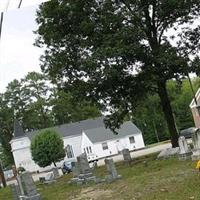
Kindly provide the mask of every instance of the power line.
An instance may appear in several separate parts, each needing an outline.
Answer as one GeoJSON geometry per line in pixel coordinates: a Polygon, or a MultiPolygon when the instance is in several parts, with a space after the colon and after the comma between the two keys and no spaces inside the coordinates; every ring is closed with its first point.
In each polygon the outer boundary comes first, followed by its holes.
{"type": "Polygon", "coordinates": [[[20,8],[22,3],[22,0],[20,0],[20,4],[19,2],[18,8],[20,8]]]}
{"type": "Polygon", "coordinates": [[[0,40],[1,38],[2,29],[3,21],[4,13],[2,11],[1,13],[0,26],[0,40]]]}

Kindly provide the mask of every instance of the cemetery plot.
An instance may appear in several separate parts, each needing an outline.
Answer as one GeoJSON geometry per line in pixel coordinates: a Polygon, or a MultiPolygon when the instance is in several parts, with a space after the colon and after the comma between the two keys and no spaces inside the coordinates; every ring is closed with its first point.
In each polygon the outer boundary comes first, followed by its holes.
{"type": "MultiPolygon", "coordinates": [[[[105,200],[113,199],[118,200],[132,199],[139,200],[150,200],[173,199],[179,200],[188,199],[194,199],[199,200],[200,198],[199,188],[200,182],[200,178],[198,174],[198,170],[195,169],[196,161],[188,160],[183,161],[176,158],[172,158],[161,160],[157,160],[157,155],[150,156],[137,159],[135,158],[131,166],[124,165],[124,162],[114,164],[118,174],[121,174],[122,178],[111,183],[104,182],[99,184],[92,183],[84,185],[68,184],[68,183],[73,177],[73,173],[64,175],[63,177],[57,179],[56,183],[47,185],[36,183],[37,189],[43,199],[48,200],[56,199],[63,200],[69,199],[74,200],[89,199],[100,200],[104,199],[105,200]]],[[[97,167],[93,172],[93,175],[97,177],[104,177],[109,174],[105,165],[101,167],[97,167]]],[[[8,200],[12,200],[11,191],[7,189],[0,189],[0,199],[8,200]]]]}

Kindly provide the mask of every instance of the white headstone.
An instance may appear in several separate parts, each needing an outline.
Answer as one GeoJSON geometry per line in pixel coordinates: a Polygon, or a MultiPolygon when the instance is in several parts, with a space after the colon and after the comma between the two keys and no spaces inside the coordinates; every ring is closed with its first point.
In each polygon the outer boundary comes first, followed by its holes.
{"type": "Polygon", "coordinates": [[[192,160],[199,160],[200,158],[200,129],[197,129],[193,135],[192,136],[193,147],[194,147],[192,151],[192,160]]]}
{"type": "Polygon", "coordinates": [[[184,154],[189,152],[190,151],[188,147],[187,142],[184,136],[180,136],[182,137],[179,137],[178,143],[179,143],[180,150],[180,154],[184,154]]]}
{"type": "Polygon", "coordinates": [[[180,136],[178,141],[180,150],[178,155],[180,160],[186,160],[192,158],[190,157],[191,155],[191,151],[188,146],[187,142],[184,136],[180,136]]]}

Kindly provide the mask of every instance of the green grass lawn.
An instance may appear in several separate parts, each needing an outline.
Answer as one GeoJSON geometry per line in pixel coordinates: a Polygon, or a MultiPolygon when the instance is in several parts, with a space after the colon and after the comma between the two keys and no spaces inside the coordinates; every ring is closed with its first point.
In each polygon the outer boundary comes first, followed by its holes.
{"type": "MultiPolygon", "coordinates": [[[[110,184],[105,183],[97,185],[91,184],[82,186],[70,185],[67,183],[71,176],[72,175],[66,175],[59,179],[57,182],[50,185],[38,185],[38,191],[42,194],[43,200],[92,200],[105,200],[109,199],[120,200],[184,200],[191,199],[200,200],[200,177],[195,169],[195,163],[191,161],[179,161],[174,158],[167,160],[156,160],[155,154],[135,160],[135,161],[130,168],[122,163],[118,163],[116,166],[119,173],[124,178],[110,184]],[[146,165],[144,162],[146,159],[146,165]]],[[[8,188],[0,190],[0,200],[10,200],[12,199],[8,188]]],[[[95,172],[98,176],[103,177],[106,173],[105,167],[100,167],[95,172]]]]}

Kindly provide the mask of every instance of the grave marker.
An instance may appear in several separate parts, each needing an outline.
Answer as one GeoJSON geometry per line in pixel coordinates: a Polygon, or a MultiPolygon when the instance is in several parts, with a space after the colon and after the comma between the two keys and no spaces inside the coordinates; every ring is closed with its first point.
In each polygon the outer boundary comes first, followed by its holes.
{"type": "Polygon", "coordinates": [[[198,128],[192,136],[193,147],[194,147],[192,151],[192,160],[200,160],[200,129],[199,130],[198,128]]]}
{"type": "Polygon", "coordinates": [[[106,176],[107,183],[108,182],[112,182],[117,179],[121,178],[121,175],[118,175],[115,165],[113,161],[113,159],[105,159],[105,162],[107,170],[109,174],[109,175],[106,176]]]}
{"type": "Polygon", "coordinates": [[[188,146],[187,142],[184,136],[180,136],[178,141],[180,150],[179,155],[178,153],[179,160],[186,160],[191,158],[191,155],[192,153],[188,146]]]}
{"type": "Polygon", "coordinates": [[[122,152],[123,157],[125,162],[129,164],[130,164],[132,160],[129,149],[123,149],[122,152]]]}
{"type": "Polygon", "coordinates": [[[22,172],[21,174],[17,176],[17,180],[19,185],[20,190],[20,194],[19,199],[22,200],[41,200],[40,194],[38,193],[32,177],[30,173],[28,172],[22,172]]]}

